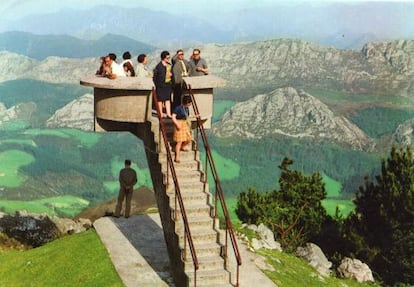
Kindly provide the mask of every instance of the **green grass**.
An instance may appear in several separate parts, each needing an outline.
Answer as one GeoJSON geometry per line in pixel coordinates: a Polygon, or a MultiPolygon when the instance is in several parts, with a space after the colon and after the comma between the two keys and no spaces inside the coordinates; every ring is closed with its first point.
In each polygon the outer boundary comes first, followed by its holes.
{"type": "Polygon", "coordinates": [[[92,229],[82,233],[64,237],[47,244],[41,247],[22,252],[18,251],[7,251],[0,254],[0,287],[7,287],[11,286],[16,287],[52,287],[56,286],[63,287],[67,286],[92,287],[100,286],[111,287],[120,287],[124,286],[112,264],[105,248],[94,230],[92,229]]]}
{"type": "MultiPolygon", "coordinates": [[[[50,287],[55,286],[64,287],[68,286],[75,287],[93,287],[98,286],[113,287],[124,286],[112,264],[105,248],[94,230],[91,229],[83,233],[66,236],[40,247],[26,251],[7,251],[0,254],[0,262],[7,262],[7,264],[0,264],[0,287],[28,287],[50,287]]],[[[349,280],[332,277],[322,277],[302,259],[290,254],[273,250],[262,249],[257,252],[264,257],[267,263],[273,266],[274,271],[262,270],[278,287],[319,287],[323,286],[332,287],[378,287],[378,284],[368,283],[359,283],[354,280],[349,280]]]]}
{"type": "Polygon", "coordinates": [[[332,276],[330,277],[323,277],[318,274],[316,270],[309,266],[306,261],[293,255],[273,250],[260,249],[258,253],[266,258],[266,262],[273,266],[275,270],[274,271],[266,270],[263,271],[272,281],[276,283],[278,287],[320,287],[324,286],[329,287],[350,287],[379,286],[378,284],[368,283],[358,283],[357,281],[348,279],[340,279],[332,276]]]}
{"type": "Polygon", "coordinates": [[[19,169],[23,166],[28,165],[35,160],[32,155],[22,151],[18,150],[8,150],[0,153],[0,187],[18,187],[26,180],[25,176],[19,173],[19,169]]]}
{"type": "Polygon", "coordinates": [[[349,200],[343,199],[344,200],[338,199],[324,199],[326,200],[322,200],[322,206],[326,209],[328,214],[334,217],[337,206],[340,212],[343,217],[347,217],[355,208],[355,206],[353,202],[349,200]]]}
{"type": "Polygon", "coordinates": [[[326,210],[329,215],[334,216],[336,211],[337,206],[342,215],[345,217],[349,215],[353,211],[355,207],[351,200],[341,198],[341,189],[342,187],[340,182],[336,181],[328,176],[322,172],[322,177],[325,184],[326,192],[327,190],[327,195],[326,199],[322,200],[322,205],[326,210]]]}
{"type": "Polygon", "coordinates": [[[342,187],[341,183],[331,178],[324,173],[322,173],[322,178],[325,185],[325,188],[327,192],[327,196],[328,198],[335,197],[340,197],[341,193],[341,189],[342,187]]]}
{"type": "Polygon", "coordinates": [[[63,195],[65,196],[60,196],[42,199],[27,201],[5,200],[0,200],[0,209],[7,213],[13,213],[19,210],[25,210],[31,213],[45,213],[51,216],[64,215],[68,217],[73,217],[80,213],[80,212],[90,204],[87,200],[78,197],[67,195],[63,195]]]}

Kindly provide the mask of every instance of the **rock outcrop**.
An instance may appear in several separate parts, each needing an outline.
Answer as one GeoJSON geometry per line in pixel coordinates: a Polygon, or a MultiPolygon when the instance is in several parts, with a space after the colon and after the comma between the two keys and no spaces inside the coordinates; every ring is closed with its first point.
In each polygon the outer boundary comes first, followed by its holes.
{"type": "Polygon", "coordinates": [[[257,236],[257,239],[256,237],[252,239],[251,243],[251,247],[255,250],[262,248],[274,250],[283,251],[279,242],[275,241],[273,232],[267,227],[262,223],[260,223],[259,226],[253,225],[255,224],[245,226],[244,224],[243,228],[245,227],[255,232],[257,236]]]}
{"type": "Polygon", "coordinates": [[[301,257],[308,261],[309,265],[310,265],[318,271],[321,275],[325,276],[329,276],[330,274],[330,269],[332,265],[333,264],[329,261],[328,261],[326,257],[320,248],[316,245],[312,243],[307,243],[306,246],[297,248],[296,254],[301,257]]]}
{"type": "Polygon", "coordinates": [[[363,263],[359,260],[357,259],[353,259],[345,257],[341,262],[340,266],[337,269],[340,277],[354,279],[359,282],[374,282],[374,280],[372,272],[368,266],[367,264],[363,263]]]}
{"type": "Polygon", "coordinates": [[[30,120],[30,118],[32,114],[36,109],[36,104],[29,102],[27,103],[21,103],[17,105],[7,108],[4,103],[0,103],[0,124],[10,121],[17,120],[30,120]]]}
{"type": "Polygon", "coordinates": [[[46,126],[53,128],[62,127],[66,127],[80,129],[86,131],[93,131],[94,120],[93,99],[93,94],[87,94],[77,99],[72,101],[60,109],[55,112],[55,114],[46,121],[46,126]]]}
{"type": "Polygon", "coordinates": [[[411,145],[414,141],[414,119],[410,119],[399,125],[393,135],[393,139],[397,144],[402,146],[405,145],[411,145]]]}
{"type": "Polygon", "coordinates": [[[336,115],[323,103],[314,97],[302,91],[298,91],[293,88],[289,87],[275,90],[268,94],[259,95],[249,100],[236,104],[224,115],[222,120],[213,126],[213,132],[220,137],[229,137],[234,136],[246,138],[259,138],[271,135],[281,135],[299,138],[308,138],[316,140],[326,140],[347,145],[355,149],[368,150],[372,149],[374,145],[374,141],[364,134],[359,128],[344,117],[336,115]]]}
{"type": "Polygon", "coordinates": [[[93,225],[89,219],[78,219],[75,221],[71,219],[64,218],[50,217],[46,214],[34,214],[23,211],[17,211],[14,216],[0,212],[0,233],[3,233],[10,237],[27,246],[36,247],[41,246],[64,235],[81,232],[88,229],[93,225]]]}

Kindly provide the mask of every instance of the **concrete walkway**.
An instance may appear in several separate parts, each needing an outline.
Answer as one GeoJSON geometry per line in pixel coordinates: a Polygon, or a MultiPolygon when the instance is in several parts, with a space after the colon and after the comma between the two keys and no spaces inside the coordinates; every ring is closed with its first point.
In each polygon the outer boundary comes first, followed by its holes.
{"type": "MultiPolygon", "coordinates": [[[[105,246],[115,267],[125,286],[155,287],[175,286],[170,271],[170,266],[159,215],[159,213],[133,216],[127,219],[123,218],[102,217],[94,222],[94,226],[97,232],[105,246]]],[[[276,285],[264,275],[256,265],[257,255],[249,251],[246,245],[239,242],[239,246],[242,258],[242,264],[240,267],[240,287],[258,286],[263,287],[274,287],[276,285]]]]}

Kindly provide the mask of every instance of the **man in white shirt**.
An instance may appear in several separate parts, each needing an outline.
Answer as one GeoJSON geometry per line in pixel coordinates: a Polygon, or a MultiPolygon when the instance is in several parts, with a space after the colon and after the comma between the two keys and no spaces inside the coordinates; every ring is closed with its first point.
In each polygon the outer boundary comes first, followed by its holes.
{"type": "Polygon", "coordinates": [[[104,75],[110,79],[114,79],[118,77],[124,77],[126,76],[123,68],[115,62],[113,61],[109,55],[108,54],[105,58],[105,73],[104,75]]]}

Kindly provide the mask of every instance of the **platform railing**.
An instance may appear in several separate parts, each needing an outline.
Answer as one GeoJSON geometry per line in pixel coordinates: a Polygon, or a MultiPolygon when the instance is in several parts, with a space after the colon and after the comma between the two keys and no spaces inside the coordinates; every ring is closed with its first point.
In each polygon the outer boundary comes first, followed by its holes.
{"type": "MultiPolygon", "coordinates": [[[[208,170],[210,170],[215,184],[214,204],[215,208],[215,218],[218,218],[218,202],[220,201],[221,206],[224,218],[225,226],[225,245],[223,257],[225,261],[225,265],[227,269],[228,263],[228,245],[229,237],[231,243],[237,266],[236,269],[236,286],[239,286],[239,266],[242,264],[241,257],[233,227],[225,200],[219,177],[212,154],[211,150],[205,130],[203,126],[203,122],[201,118],[199,110],[190,84],[188,90],[190,96],[192,101],[192,105],[197,121],[197,139],[200,134],[204,146],[204,150],[206,154],[205,169],[204,184],[207,185],[208,175],[208,170]]],[[[198,143],[197,140],[195,145],[198,150],[198,143]]]]}

